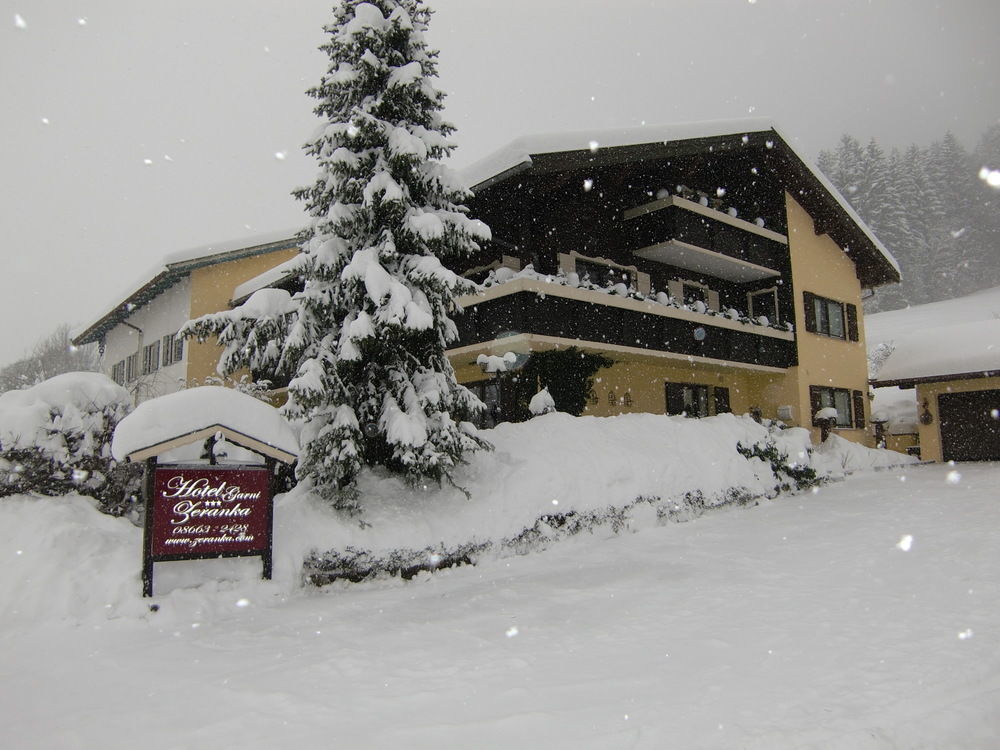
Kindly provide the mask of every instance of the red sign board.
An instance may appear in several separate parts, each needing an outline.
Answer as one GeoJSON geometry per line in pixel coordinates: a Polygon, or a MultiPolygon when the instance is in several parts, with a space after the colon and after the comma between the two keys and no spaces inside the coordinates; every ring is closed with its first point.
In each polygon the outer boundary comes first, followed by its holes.
{"type": "Polygon", "coordinates": [[[149,533],[150,554],[154,558],[193,559],[223,556],[256,555],[270,552],[271,528],[271,501],[268,471],[264,468],[192,468],[163,466],[156,468],[153,481],[152,515],[149,533]]]}

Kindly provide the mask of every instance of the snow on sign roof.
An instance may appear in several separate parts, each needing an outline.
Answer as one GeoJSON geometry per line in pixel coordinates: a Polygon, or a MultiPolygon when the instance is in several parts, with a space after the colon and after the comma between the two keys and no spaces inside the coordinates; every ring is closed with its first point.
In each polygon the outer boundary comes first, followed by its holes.
{"type": "Polygon", "coordinates": [[[1000,318],[932,327],[908,334],[894,341],[895,347],[878,372],[876,382],[881,385],[905,384],[923,380],[1000,374],[1000,318]]]}
{"type": "Polygon", "coordinates": [[[869,244],[880,262],[886,264],[888,273],[878,273],[872,278],[879,283],[897,281],[900,274],[899,264],[888,249],[880,242],[853,208],[819,169],[798,153],[774,122],[765,118],[747,118],[743,119],[684,123],[662,126],[652,126],[532,135],[520,137],[497,151],[461,170],[463,180],[475,190],[483,190],[494,182],[531,168],[533,155],[573,152],[660,143],[664,144],[688,140],[767,132],[774,133],[775,145],[781,145],[821,187],[855,226],[864,244],[869,244]]]}
{"type": "Polygon", "coordinates": [[[298,440],[291,427],[276,408],[233,389],[216,386],[203,386],[177,392],[143,402],[116,427],[112,443],[112,453],[116,460],[141,461],[174,448],[204,440],[220,431],[229,442],[287,463],[293,462],[299,453],[298,440]]]}
{"type": "Polygon", "coordinates": [[[258,235],[253,237],[211,244],[169,254],[160,262],[127,287],[129,291],[120,303],[94,317],[91,322],[73,332],[73,343],[80,345],[97,341],[112,327],[129,316],[133,310],[168,289],[196,268],[260,254],[296,245],[295,231],[282,231],[258,235]]]}

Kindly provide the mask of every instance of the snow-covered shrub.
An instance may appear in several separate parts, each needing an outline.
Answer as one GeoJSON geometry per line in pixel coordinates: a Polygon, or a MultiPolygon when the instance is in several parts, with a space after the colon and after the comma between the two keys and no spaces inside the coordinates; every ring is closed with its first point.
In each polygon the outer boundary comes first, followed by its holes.
{"type": "Polygon", "coordinates": [[[29,493],[53,496],[74,492],[95,498],[102,511],[118,516],[128,508],[130,496],[138,487],[138,467],[120,464],[113,459],[110,446],[115,426],[132,409],[129,393],[103,374],[90,372],[76,372],[59,375],[26,390],[8,392],[0,395],[0,497],[29,493]]]}
{"type": "Polygon", "coordinates": [[[539,392],[535,394],[530,401],[528,406],[530,413],[534,416],[549,413],[556,410],[556,405],[547,387],[543,387],[539,392]]]}
{"type": "Polygon", "coordinates": [[[822,482],[815,470],[805,462],[801,463],[790,461],[788,454],[771,440],[764,440],[747,447],[741,443],[737,444],[737,451],[747,459],[758,458],[768,463],[777,480],[775,491],[802,490],[822,482]]]}
{"type": "MultiPolygon", "coordinates": [[[[587,397],[593,386],[593,378],[599,369],[613,365],[615,361],[601,355],[584,352],[575,346],[560,350],[552,350],[533,353],[522,371],[523,380],[534,392],[539,385],[546,389],[559,410],[576,416],[581,415],[587,403],[587,397]]],[[[528,417],[530,413],[522,416],[528,417]]]]}

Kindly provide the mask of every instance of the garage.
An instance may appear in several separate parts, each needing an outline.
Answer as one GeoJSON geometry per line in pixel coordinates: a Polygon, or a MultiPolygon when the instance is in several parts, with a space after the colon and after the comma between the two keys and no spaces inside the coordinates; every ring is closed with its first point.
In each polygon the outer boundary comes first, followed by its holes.
{"type": "Polygon", "coordinates": [[[986,461],[991,460],[1000,461],[1000,390],[977,391],[956,393],[941,393],[938,398],[943,460],[986,461]]]}

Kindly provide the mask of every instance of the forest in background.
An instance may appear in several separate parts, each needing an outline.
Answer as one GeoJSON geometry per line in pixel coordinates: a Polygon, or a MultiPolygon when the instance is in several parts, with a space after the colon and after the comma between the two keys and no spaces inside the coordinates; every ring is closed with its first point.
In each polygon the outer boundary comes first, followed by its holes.
{"type": "Polygon", "coordinates": [[[900,263],[903,283],[879,288],[865,303],[866,313],[885,311],[961,296],[1000,284],[1000,190],[986,183],[984,167],[991,171],[1000,168],[1000,123],[989,127],[971,153],[949,132],[925,149],[913,144],[905,150],[893,149],[888,153],[872,138],[865,147],[855,137],[845,134],[834,149],[821,151],[816,165],[828,177],[900,263]]]}

